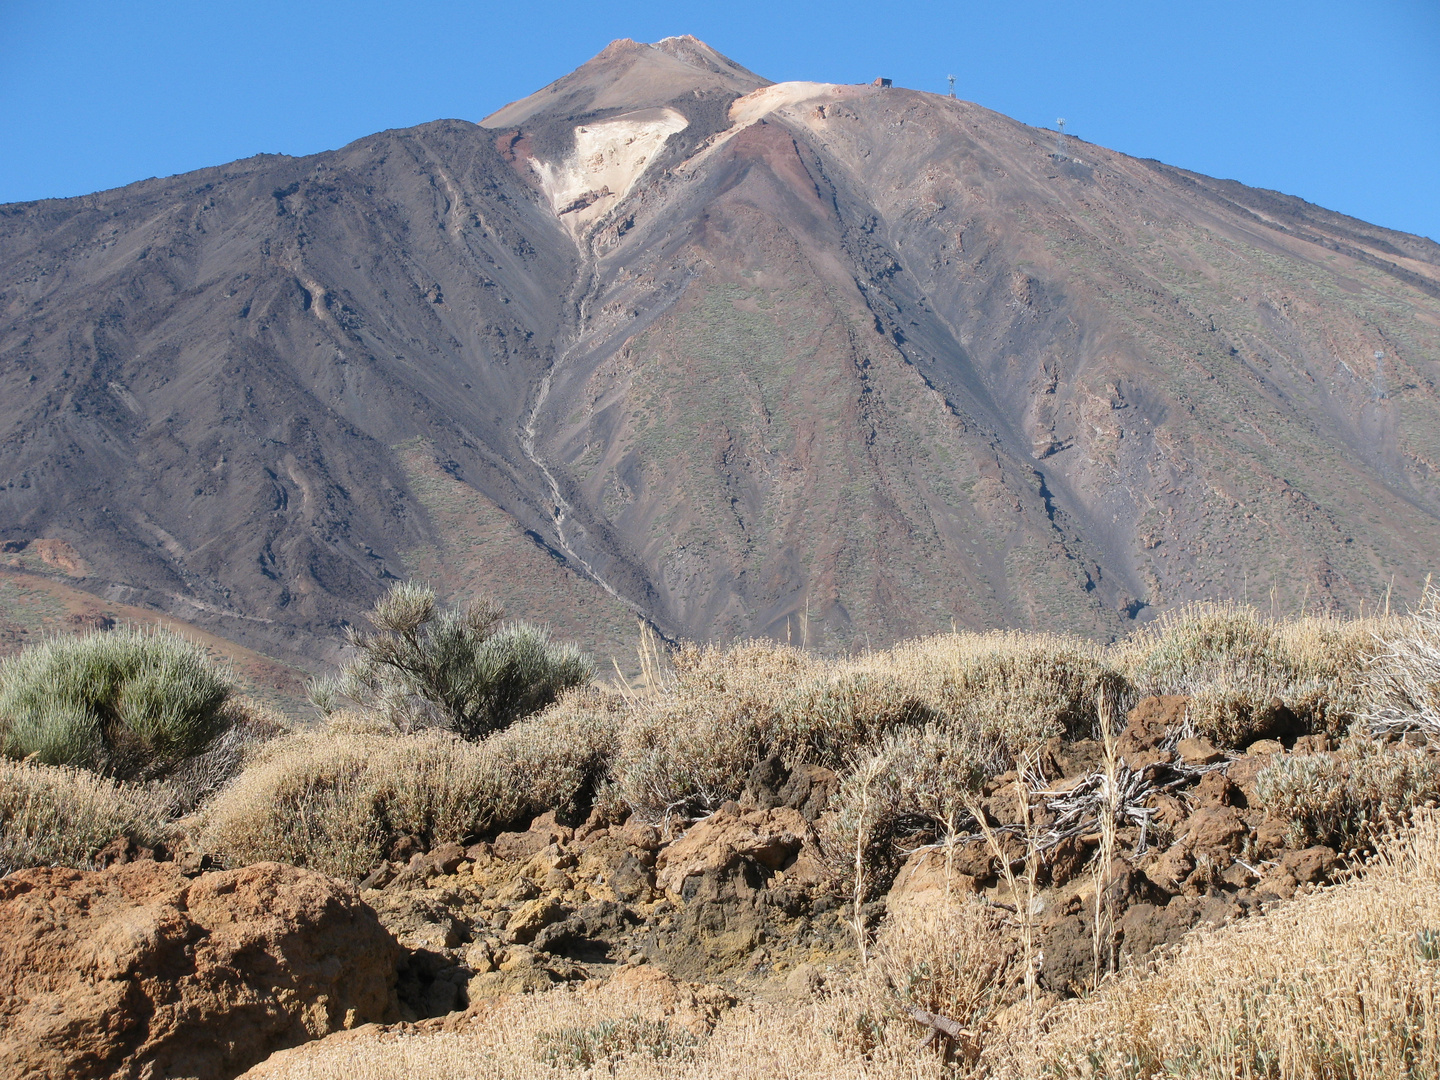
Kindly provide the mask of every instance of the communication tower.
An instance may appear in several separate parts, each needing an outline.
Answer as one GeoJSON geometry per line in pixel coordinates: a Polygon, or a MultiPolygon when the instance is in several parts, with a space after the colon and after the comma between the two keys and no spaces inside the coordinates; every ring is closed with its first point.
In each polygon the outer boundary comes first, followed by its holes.
{"type": "Polygon", "coordinates": [[[949,87],[949,96],[952,100],[956,98],[955,89],[956,76],[952,74],[947,76],[949,87]]]}
{"type": "Polygon", "coordinates": [[[1056,122],[1057,124],[1057,131],[1055,149],[1053,156],[1057,162],[1064,161],[1066,157],[1064,140],[1065,136],[1064,131],[1067,121],[1063,118],[1058,118],[1056,122]]]}

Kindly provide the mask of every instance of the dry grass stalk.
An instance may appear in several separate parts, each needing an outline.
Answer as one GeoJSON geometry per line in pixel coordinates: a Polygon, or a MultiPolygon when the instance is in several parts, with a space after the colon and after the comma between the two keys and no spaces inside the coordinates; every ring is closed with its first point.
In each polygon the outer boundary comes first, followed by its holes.
{"type": "Polygon", "coordinates": [[[855,840],[851,923],[862,964],[867,965],[869,961],[869,932],[865,922],[864,907],[866,888],[866,854],[870,836],[870,822],[872,787],[884,766],[883,758],[875,754],[860,767],[861,804],[855,840]]]}
{"type": "Polygon", "coordinates": [[[1037,992],[1037,951],[1035,947],[1037,876],[1041,853],[1040,842],[1032,825],[1030,788],[1025,779],[1028,768],[1019,769],[1013,787],[1022,819],[1020,836],[1025,847],[1024,864],[1024,889],[1015,875],[1013,863],[978,799],[971,795],[965,797],[967,809],[999,866],[1014,907],[1015,924],[1020,936],[1024,986],[1026,998],[1033,1010],[1037,992]]]}
{"type": "Polygon", "coordinates": [[[1098,987],[1103,977],[1115,969],[1115,915],[1112,895],[1117,823],[1122,807],[1118,770],[1119,764],[1112,703],[1103,695],[1097,705],[1104,752],[1103,760],[1104,778],[1099,816],[1099,848],[1092,862],[1092,876],[1095,893],[1092,920],[1092,948],[1094,960],[1094,986],[1098,987]]]}

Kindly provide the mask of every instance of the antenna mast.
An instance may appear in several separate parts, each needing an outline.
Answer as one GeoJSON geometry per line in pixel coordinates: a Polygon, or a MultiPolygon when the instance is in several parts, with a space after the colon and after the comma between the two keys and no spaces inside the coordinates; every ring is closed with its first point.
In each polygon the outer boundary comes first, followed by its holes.
{"type": "Polygon", "coordinates": [[[956,98],[955,89],[956,76],[952,74],[947,76],[949,87],[949,96],[952,100],[956,98]]]}
{"type": "Polygon", "coordinates": [[[1064,161],[1066,157],[1065,153],[1064,132],[1066,121],[1063,117],[1056,120],[1057,126],[1057,131],[1054,158],[1057,162],[1064,161]]]}

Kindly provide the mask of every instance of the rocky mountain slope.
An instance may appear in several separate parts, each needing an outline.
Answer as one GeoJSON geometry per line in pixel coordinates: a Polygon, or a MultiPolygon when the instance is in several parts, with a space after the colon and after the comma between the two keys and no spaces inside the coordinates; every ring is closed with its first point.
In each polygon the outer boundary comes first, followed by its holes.
{"type": "Polygon", "coordinates": [[[1440,246],[1275,194],[1189,173],[1030,128],[972,104],[902,89],[766,82],[689,37],[650,45],[616,41],[578,71],[476,124],[452,120],[387,132],[308,158],[266,156],[90,196],[0,207],[0,542],[14,555],[45,539],[75,555],[47,568],[110,600],[156,607],[287,661],[332,657],[337,630],[395,577],[420,576],[459,596],[484,590],[603,654],[627,650],[637,614],[674,636],[770,635],[837,649],[951,626],[1015,625],[1110,635],[1155,611],[1199,596],[1342,608],[1414,586],[1440,562],[1440,246]]]}

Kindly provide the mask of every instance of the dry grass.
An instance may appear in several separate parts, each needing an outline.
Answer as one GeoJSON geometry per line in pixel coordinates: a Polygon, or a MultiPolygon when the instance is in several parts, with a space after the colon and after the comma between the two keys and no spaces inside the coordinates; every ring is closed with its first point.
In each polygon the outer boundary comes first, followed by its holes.
{"type": "Polygon", "coordinates": [[[1147,971],[1130,970],[1091,997],[1063,1004],[1050,1016],[1045,1037],[1028,1046],[994,1047],[992,1053],[995,1076],[1092,1078],[1245,1077],[1297,1080],[1430,1078],[1440,1074],[1440,818],[1425,813],[1415,828],[1385,847],[1363,878],[1307,896],[1258,918],[1215,931],[1192,934],[1179,950],[1147,971]]]}
{"type": "Polygon", "coordinates": [[[741,796],[756,760],[769,755],[832,767],[842,776],[836,815],[824,826],[827,850],[842,881],[858,886],[861,903],[886,885],[906,846],[943,839],[966,814],[965,802],[985,781],[1008,770],[1051,737],[1083,738],[1097,734],[1097,701],[1124,703],[1151,691],[1194,693],[1201,726],[1226,744],[1241,742],[1282,705],[1325,730],[1339,730],[1362,709],[1368,657],[1378,648],[1377,631],[1401,622],[1307,619],[1273,624],[1247,608],[1192,607],[1112,648],[1057,634],[944,634],[837,661],[773,643],[745,642],[724,649],[686,645],[668,658],[651,655],[644,688],[576,697],[469,750],[431,733],[412,743],[352,729],[297,735],[262,754],[252,769],[209,810],[204,840],[233,860],[282,857],[351,877],[365,873],[402,832],[434,842],[524,822],[526,814],[623,803],[648,820],[695,817],[741,796]]]}
{"type": "Polygon", "coordinates": [[[0,758],[0,876],[20,868],[49,865],[89,869],[97,852],[114,838],[127,835],[143,846],[155,846],[171,840],[175,794],[166,784],[133,784],[102,777],[85,769],[29,763],[15,763],[0,758]]]}
{"type": "Polygon", "coordinates": [[[1058,735],[1087,736],[1095,727],[1095,699],[1102,689],[1118,694],[1121,678],[1104,663],[1102,648],[1079,639],[1048,635],[997,633],[939,635],[848,660],[826,661],[793,647],[751,642],[725,649],[686,647],[674,657],[675,674],[666,692],[634,699],[613,772],[621,794],[632,807],[656,820],[670,813],[708,810],[739,794],[757,757],[778,753],[790,766],[805,760],[844,770],[859,758],[886,752],[901,772],[912,771],[903,761],[906,745],[933,745],[935,738],[912,734],[927,727],[942,732],[952,769],[961,750],[986,775],[1002,771],[1047,738],[1058,735]]]}
{"type": "Polygon", "coordinates": [[[624,1080],[787,1080],[871,1077],[939,1078],[948,1074],[935,1056],[915,1057],[912,1041],[902,1049],[881,1045],[862,1055],[837,1034],[837,1026],[855,1020],[848,1008],[829,1001],[803,1008],[739,1007],[727,1013],[713,1031],[680,1054],[656,1054],[648,1044],[635,1053],[611,1055],[597,1067],[549,1061],[547,1053],[560,1033],[593,1030],[604,1024],[663,1024],[667,1018],[659,1008],[638,1009],[629,997],[602,990],[550,991],[541,1010],[530,1000],[510,1001],[474,1028],[453,1033],[370,1035],[287,1053],[245,1074],[251,1080],[380,1080],[412,1076],[438,1080],[553,1080],[557,1077],[615,1077],[624,1080]]]}
{"type": "Polygon", "coordinates": [[[1376,656],[1368,667],[1366,685],[1367,696],[1364,718],[1374,733],[1418,732],[1431,737],[1440,737],[1440,592],[1428,586],[1416,611],[1403,618],[1391,621],[1374,634],[1379,643],[1376,656]]]}
{"type": "Polygon", "coordinates": [[[1440,757],[1425,751],[1380,743],[1363,733],[1347,738],[1334,755],[1282,755],[1256,776],[1261,805],[1289,823],[1290,841],[1296,848],[1321,843],[1345,852],[1357,844],[1367,846],[1414,807],[1440,798],[1440,757]]]}
{"type": "Polygon", "coordinates": [[[1324,616],[1277,621],[1266,619],[1255,609],[1233,604],[1197,604],[1168,614],[1119,644],[1111,652],[1111,661],[1131,686],[1131,699],[1156,694],[1184,694],[1192,697],[1190,713],[1198,732],[1225,746],[1240,746],[1273,728],[1279,708],[1288,709],[1308,730],[1317,733],[1343,734],[1364,709],[1367,663],[1377,650],[1377,636],[1393,630],[1398,620],[1383,618],[1349,620],[1324,616]]]}
{"type": "Polygon", "coordinates": [[[322,729],[290,734],[265,746],[239,778],[201,811],[195,826],[201,847],[236,865],[263,860],[287,861],[353,880],[372,870],[401,835],[410,835],[428,844],[462,841],[477,834],[528,821],[535,814],[584,802],[600,779],[613,750],[617,716],[608,698],[580,692],[569,696],[539,716],[526,719],[477,744],[434,730],[398,737],[343,718],[322,729]]]}

